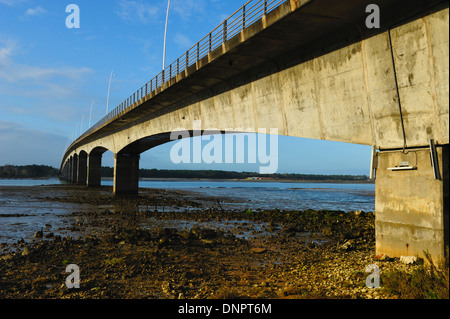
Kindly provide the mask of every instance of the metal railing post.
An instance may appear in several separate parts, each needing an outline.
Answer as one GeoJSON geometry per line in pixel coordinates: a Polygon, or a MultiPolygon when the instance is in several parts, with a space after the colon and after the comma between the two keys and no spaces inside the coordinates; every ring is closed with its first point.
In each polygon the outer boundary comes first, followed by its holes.
{"type": "Polygon", "coordinates": [[[197,60],[198,62],[200,58],[198,57],[200,56],[199,51],[199,42],[197,42],[197,60]]]}
{"type": "Polygon", "coordinates": [[[243,8],[243,12],[242,25],[242,29],[245,29],[245,24],[246,20],[245,22],[246,16],[246,7],[244,4],[243,8]]]}
{"type": "Polygon", "coordinates": [[[264,0],[264,15],[268,14],[267,13],[267,0],[264,0]]]}
{"type": "Polygon", "coordinates": [[[227,40],[227,20],[224,20],[223,25],[223,42],[226,42],[227,40]]]}
{"type": "Polygon", "coordinates": [[[212,34],[210,31],[209,36],[209,54],[212,50],[212,42],[211,44],[212,40],[212,34]]]}

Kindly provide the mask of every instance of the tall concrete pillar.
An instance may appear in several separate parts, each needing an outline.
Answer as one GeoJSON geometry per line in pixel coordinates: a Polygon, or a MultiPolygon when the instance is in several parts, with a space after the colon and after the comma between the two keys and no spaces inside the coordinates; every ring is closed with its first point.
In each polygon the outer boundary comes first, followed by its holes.
{"type": "Polygon", "coordinates": [[[68,167],[67,161],[63,166],[61,172],[62,178],[63,180],[67,180],[68,179],[67,172],[67,165],[68,167]]]}
{"type": "Polygon", "coordinates": [[[87,177],[87,153],[83,152],[81,152],[78,158],[77,180],[77,184],[84,185],[86,185],[87,177]]]}
{"type": "Polygon", "coordinates": [[[69,182],[70,180],[70,161],[69,159],[66,163],[66,165],[64,167],[64,176],[65,180],[69,182]]]}
{"type": "Polygon", "coordinates": [[[91,153],[88,157],[87,178],[87,186],[90,187],[100,187],[101,185],[101,166],[102,154],[97,154],[91,153]]]}
{"type": "Polygon", "coordinates": [[[114,154],[114,178],[113,191],[115,196],[134,196],[138,195],[139,166],[139,162],[140,154],[124,154],[120,153],[114,154]]]}
{"type": "Polygon", "coordinates": [[[70,183],[72,183],[73,174],[72,170],[73,172],[73,157],[70,157],[69,161],[68,162],[68,176],[67,181],[70,183]]]}
{"type": "Polygon", "coordinates": [[[78,155],[76,154],[72,157],[71,174],[71,183],[75,184],[76,182],[77,184],[78,172],[78,155]]]}
{"type": "Polygon", "coordinates": [[[424,257],[424,251],[428,251],[434,260],[439,261],[445,257],[449,231],[448,219],[449,213],[449,169],[449,144],[436,147],[436,156],[437,162],[435,166],[438,170],[437,174],[433,167],[431,153],[429,148],[421,148],[408,150],[404,153],[400,151],[382,151],[377,153],[375,212],[376,232],[376,250],[378,255],[384,253],[389,256],[398,257],[403,255],[424,257]]]}

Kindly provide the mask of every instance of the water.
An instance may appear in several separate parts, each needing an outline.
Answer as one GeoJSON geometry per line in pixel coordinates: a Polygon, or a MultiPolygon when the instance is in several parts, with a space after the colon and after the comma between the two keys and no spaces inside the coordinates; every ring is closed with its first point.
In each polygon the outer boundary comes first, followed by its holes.
{"type": "Polygon", "coordinates": [[[50,178],[48,179],[0,179],[0,186],[31,186],[48,185],[59,184],[63,184],[64,182],[56,178],[50,178]]]}
{"type": "MultiPolygon", "coordinates": [[[[359,210],[368,211],[375,211],[375,184],[304,183],[292,182],[201,180],[156,180],[140,180],[139,187],[161,189],[190,191],[195,195],[203,195],[216,197],[223,209],[269,209],[292,210],[320,209],[351,211],[359,210]]],[[[37,196],[31,196],[26,192],[20,193],[8,191],[8,187],[1,186],[29,186],[63,184],[59,179],[0,179],[0,242],[14,242],[22,238],[29,238],[33,236],[34,232],[47,224],[51,225],[52,229],[68,227],[68,219],[60,217],[73,212],[100,209],[94,205],[48,201],[37,196]]],[[[112,185],[112,179],[106,179],[102,181],[102,185],[112,185]]],[[[63,232],[57,231],[61,235],[69,235],[63,232]]]]}
{"type": "MultiPolygon", "coordinates": [[[[293,210],[320,209],[351,211],[359,210],[368,211],[375,211],[375,184],[308,183],[290,182],[233,181],[207,180],[178,180],[174,181],[160,180],[144,180],[139,183],[140,187],[187,190],[202,195],[215,196],[219,198],[226,197],[238,200],[242,203],[230,202],[221,202],[226,208],[253,209],[270,209],[293,210]]],[[[105,181],[104,185],[112,185],[112,181],[105,181]]]]}
{"type": "MultiPolygon", "coordinates": [[[[239,181],[217,180],[193,180],[177,179],[173,180],[155,179],[153,180],[141,180],[138,185],[145,188],[168,189],[174,189],[190,191],[200,195],[215,196],[219,198],[226,197],[237,199],[240,203],[223,201],[222,204],[228,207],[232,206],[241,209],[267,209],[300,210],[311,209],[318,210],[323,209],[349,211],[361,210],[366,211],[375,211],[375,184],[329,183],[278,182],[260,181],[239,181]]],[[[29,186],[59,184],[64,184],[58,179],[0,179],[0,186],[29,186]]],[[[104,178],[102,185],[113,186],[113,180],[104,178]]]]}

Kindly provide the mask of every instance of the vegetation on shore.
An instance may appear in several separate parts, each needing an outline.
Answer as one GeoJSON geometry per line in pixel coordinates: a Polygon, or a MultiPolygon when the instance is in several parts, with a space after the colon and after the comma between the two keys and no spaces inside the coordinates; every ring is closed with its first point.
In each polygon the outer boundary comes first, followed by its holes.
{"type": "MultiPolygon", "coordinates": [[[[331,175],[309,174],[285,173],[265,174],[261,174],[254,172],[243,172],[214,170],[178,170],[156,169],[139,169],[139,176],[142,178],[189,178],[212,179],[244,179],[258,177],[263,179],[284,180],[297,180],[320,181],[341,181],[366,182],[369,178],[367,175],[331,175]]],[[[102,177],[113,177],[113,168],[107,167],[102,167],[102,177]]]]}
{"type": "MultiPolygon", "coordinates": [[[[139,169],[139,176],[142,178],[188,178],[211,179],[244,179],[255,178],[275,180],[294,180],[317,181],[335,181],[358,182],[367,182],[369,177],[365,175],[333,175],[311,174],[284,173],[266,174],[261,174],[254,172],[244,172],[213,170],[179,170],[157,169],[139,169]]],[[[32,178],[55,177],[59,176],[59,169],[50,166],[42,165],[25,165],[23,166],[9,165],[0,166],[0,178],[32,178]]],[[[101,172],[101,177],[113,177],[114,171],[113,167],[102,167],[101,172]]]]}
{"type": "MultiPolygon", "coordinates": [[[[425,257],[428,262],[426,263],[421,259],[419,265],[410,273],[396,269],[389,272],[385,275],[383,283],[388,292],[403,299],[449,299],[449,269],[448,258],[437,266],[428,253],[429,252],[425,252],[425,257]]],[[[447,257],[448,255],[448,246],[447,248],[447,257]]]]}
{"type": "Polygon", "coordinates": [[[59,169],[54,168],[50,166],[44,165],[26,165],[22,166],[10,165],[0,166],[0,178],[32,178],[53,177],[57,177],[59,174],[59,169]]]}

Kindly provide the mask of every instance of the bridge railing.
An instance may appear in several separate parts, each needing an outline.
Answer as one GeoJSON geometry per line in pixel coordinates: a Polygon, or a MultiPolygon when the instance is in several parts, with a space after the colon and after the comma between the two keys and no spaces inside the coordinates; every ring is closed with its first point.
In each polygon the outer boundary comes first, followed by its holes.
{"type": "Polygon", "coordinates": [[[131,106],[135,103],[163,85],[191,66],[195,64],[214,50],[246,28],[250,26],[268,13],[272,11],[288,0],[250,0],[226,19],[213,30],[158,74],[139,89],[132,94],[109,113],[95,124],[79,137],[80,138],[90,133],[131,106]]]}

